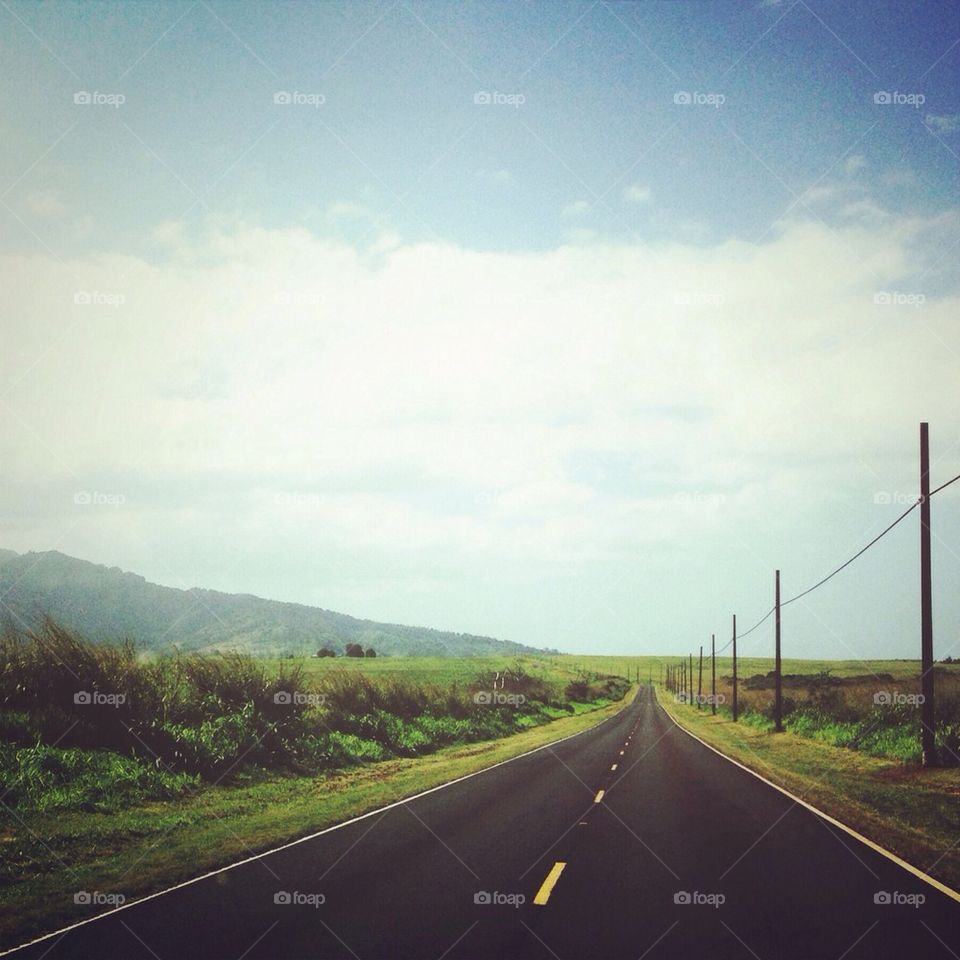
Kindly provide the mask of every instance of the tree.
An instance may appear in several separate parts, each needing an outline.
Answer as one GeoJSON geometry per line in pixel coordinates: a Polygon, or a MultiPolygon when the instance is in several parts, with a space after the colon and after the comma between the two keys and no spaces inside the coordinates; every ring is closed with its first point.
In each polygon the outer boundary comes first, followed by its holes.
{"type": "Polygon", "coordinates": [[[328,647],[324,646],[317,651],[315,655],[317,657],[323,658],[328,657],[335,657],[336,655],[335,651],[334,651],[328,647]]]}
{"type": "Polygon", "coordinates": [[[369,658],[373,658],[377,656],[375,649],[370,647],[365,650],[365,657],[369,658]]]}
{"type": "Polygon", "coordinates": [[[346,657],[362,658],[364,655],[363,647],[359,644],[353,643],[347,643],[345,650],[346,657]]]}

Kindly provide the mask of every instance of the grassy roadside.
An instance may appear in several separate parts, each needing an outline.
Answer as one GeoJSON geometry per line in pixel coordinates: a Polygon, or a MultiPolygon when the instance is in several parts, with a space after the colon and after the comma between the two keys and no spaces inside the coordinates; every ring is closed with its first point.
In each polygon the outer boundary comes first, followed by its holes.
{"type": "Polygon", "coordinates": [[[117,813],[84,812],[30,815],[29,821],[6,820],[0,838],[5,874],[0,891],[0,950],[105,910],[73,903],[76,891],[122,894],[128,901],[407,797],[594,726],[623,709],[637,692],[633,686],[623,699],[497,740],[442,749],[425,757],[384,761],[337,774],[317,777],[267,776],[246,785],[210,788],[186,799],[151,803],[117,813]]]}
{"type": "Polygon", "coordinates": [[[681,725],[717,749],[841,821],[953,889],[960,891],[960,768],[927,769],[893,760],[875,757],[789,733],[776,734],[744,723],[734,724],[728,716],[674,702],[671,696],[657,689],[660,705],[681,725]]]}

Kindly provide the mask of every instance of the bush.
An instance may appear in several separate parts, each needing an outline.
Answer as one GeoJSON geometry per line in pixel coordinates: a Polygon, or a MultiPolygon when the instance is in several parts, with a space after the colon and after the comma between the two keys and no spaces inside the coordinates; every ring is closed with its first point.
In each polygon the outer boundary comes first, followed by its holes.
{"type": "Polygon", "coordinates": [[[46,811],[106,811],[136,803],[180,797],[198,788],[198,778],[182,774],[171,774],[145,762],[106,751],[94,750],[64,749],[42,746],[20,748],[7,744],[0,744],[0,778],[7,791],[4,802],[19,808],[46,811]]]}
{"type": "MultiPolygon", "coordinates": [[[[399,679],[375,679],[363,672],[333,670],[309,681],[299,666],[285,664],[269,675],[263,662],[239,653],[178,655],[147,661],[139,659],[131,643],[98,647],[48,619],[36,632],[0,636],[0,737],[5,785],[12,782],[22,802],[37,804],[41,796],[60,810],[176,795],[196,785],[198,777],[221,780],[251,767],[314,772],[393,756],[416,757],[446,745],[501,737],[574,710],[571,700],[585,702],[622,697],[628,685],[621,679],[592,675],[567,686],[565,699],[559,684],[525,673],[520,663],[497,675],[496,690],[523,697],[504,705],[475,703],[474,692],[491,689],[493,677],[482,677],[469,687],[422,684],[399,679]],[[77,702],[76,693],[84,693],[90,702],[77,702]]],[[[353,643],[347,655],[364,656],[363,648],[353,643]]]]}

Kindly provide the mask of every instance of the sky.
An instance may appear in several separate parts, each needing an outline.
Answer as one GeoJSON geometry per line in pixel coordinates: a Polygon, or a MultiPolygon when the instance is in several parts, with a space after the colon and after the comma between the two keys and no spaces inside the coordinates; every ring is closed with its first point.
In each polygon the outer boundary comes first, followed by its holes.
{"type": "MultiPolygon", "coordinates": [[[[960,474],[960,202],[960,8],[954,2],[578,2],[36,3],[0,0],[0,296],[0,546],[19,551],[57,550],[180,587],[196,586],[306,603],[373,619],[459,630],[581,653],[682,653],[755,623],[772,605],[775,568],[789,598],[828,574],[895,519],[918,495],[918,423],[930,421],[933,486],[960,474]]],[[[851,659],[919,656],[918,510],[853,565],[783,613],[784,655],[851,659]]],[[[960,656],[960,482],[933,499],[935,652],[960,656]]],[[[744,655],[772,653],[771,620],[742,641],[744,655]]]]}

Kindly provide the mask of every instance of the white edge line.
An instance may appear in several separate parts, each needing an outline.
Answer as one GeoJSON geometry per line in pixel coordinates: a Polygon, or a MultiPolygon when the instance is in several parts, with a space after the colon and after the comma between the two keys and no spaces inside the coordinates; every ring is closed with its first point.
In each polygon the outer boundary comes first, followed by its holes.
{"type": "Polygon", "coordinates": [[[225,872],[317,838],[326,834],[411,802],[433,793],[488,772],[502,766],[597,729],[605,723],[613,719],[634,703],[632,699],[620,709],[592,726],[573,734],[549,742],[531,750],[438,785],[421,792],[299,838],[282,845],[206,873],[76,922],[10,948],[0,951],[0,957],[7,956],[17,951],[67,933],[77,928],[103,919],[109,916],[225,872]]]}
{"type": "Polygon", "coordinates": [[[752,769],[729,756],[705,741],[682,725],[660,704],[658,699],[658,704],[674,725],[683,732],[729,762],[740,768],[781,793],[819,817],[835,826],[916,877],[922,880],[955,901],[960,903],[960,893],[954,890],[857,831],[851,827],[823,811],[752,769]]]}

